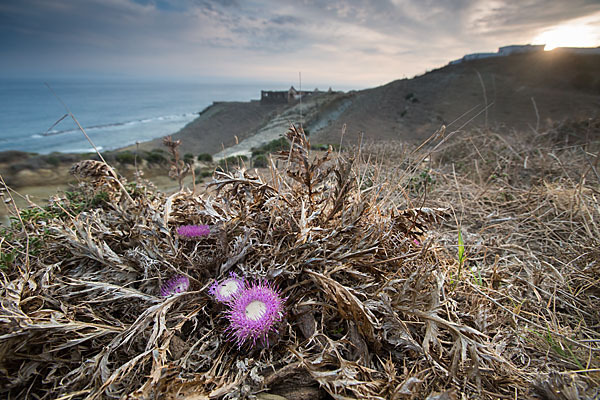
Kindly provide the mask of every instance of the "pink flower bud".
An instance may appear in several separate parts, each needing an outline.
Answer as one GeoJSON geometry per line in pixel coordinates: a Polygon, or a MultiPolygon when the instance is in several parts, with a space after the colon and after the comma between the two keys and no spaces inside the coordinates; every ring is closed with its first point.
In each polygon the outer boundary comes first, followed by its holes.
{"type": "Polygon", "coordinates": [[[160,291],[161,297],[168,297],[175,294],[187,291],[190,285],[189,280],[186,276],[179,275],[174,277],[169,280],[161,287],[160,291]]]}
{"type": "Polygon", "coordinates": [[[232,300],[236,294],[240,292],[244,287],[244,281],[239,278],[236,274],[232,272],[229,278],[221,282],[216,282],[210,287],[209,292],[217,301],[222,303],[226,303],[232,300]]]}
{"type": "Polygon", "coordinates": [[[208,225],[184,225],[177,228],[177,234],[183,237],[192,238],[198,238],[203,236],[207,236],[211,233],[208,225]]]}

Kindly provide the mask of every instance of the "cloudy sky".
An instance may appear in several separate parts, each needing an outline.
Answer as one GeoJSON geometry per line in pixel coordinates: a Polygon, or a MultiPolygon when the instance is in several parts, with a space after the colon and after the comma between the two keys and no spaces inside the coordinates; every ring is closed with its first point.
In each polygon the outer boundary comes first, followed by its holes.
{"type": "Polygon", "coordinates": [[[380,85],[399,78],[410,77],[441,66],[467,53],[495,51],[499,46],[537,42],[546,37],[572,37],[573,45],[600,46],[600,0],[313,0],[0,0],[0,75],[6,77],[51,77],[62,76],[103,77],[152,77],[220,81],[295,82],[301,70],[303,81],[324,85],[341,85],[359,88],[380,85]]]}

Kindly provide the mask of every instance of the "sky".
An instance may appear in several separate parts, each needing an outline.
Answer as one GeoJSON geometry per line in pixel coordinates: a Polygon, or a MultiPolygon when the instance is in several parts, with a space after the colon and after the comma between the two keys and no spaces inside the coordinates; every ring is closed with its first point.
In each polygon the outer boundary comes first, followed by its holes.
{"type": "Polygon", "coordinates": [[[119,77],[191,80],[203,82],[298,82],[300,72],[307,88],[316,85],[363,88],[381,85],[397,79],[408,78],[442,66],[469,53],[496,51],[499,46],[571,39],[562,45],[600,47],[600,0],[332,0],[213,0],[0,0],[0,76],[8,78],[91,77],[102,78],[119,77]]]}

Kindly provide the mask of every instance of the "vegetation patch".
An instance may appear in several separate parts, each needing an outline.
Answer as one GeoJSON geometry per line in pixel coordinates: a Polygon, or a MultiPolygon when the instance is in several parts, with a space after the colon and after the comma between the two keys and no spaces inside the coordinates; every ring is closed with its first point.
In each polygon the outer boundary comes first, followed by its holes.
{"type": "Polygon", "coordinates": [[[213,158],[211,154],[207,153],[202,153],[198,155],[197,160],[203,162],[209,162],[209,163],[213,162],[213,158]]]}
{"type": "Polygon", "coordinates": [[[166,164],[168,160],[168,157],[166,153],[163,149],[158,149],[158,148],[148,152],[144,152],[143,158],[152,164],[166,164]]]}
{"type": "Polygon", "coordinates": [[[287,138],[281,136],[281,138],[273,140],[270,142],[256,148],[251,149],[253,157],[263,154],[268,154],[277,152],[282,151],[289,150],[290,144],[287,138]]]}

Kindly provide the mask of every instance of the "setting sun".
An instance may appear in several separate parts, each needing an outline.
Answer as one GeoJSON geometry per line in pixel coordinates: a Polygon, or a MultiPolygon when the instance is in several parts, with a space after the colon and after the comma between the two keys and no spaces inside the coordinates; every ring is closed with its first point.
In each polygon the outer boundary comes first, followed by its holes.
{"type": "Polygon", "coordinates": [[[600,35],[597,29],[585,24],[569,24],[554,27],[544,31],[533,39],[533,44],[545,44],[544,50],[548,51],[560,47],[595,47],[599,45],[599,39],[600,35]]]}

